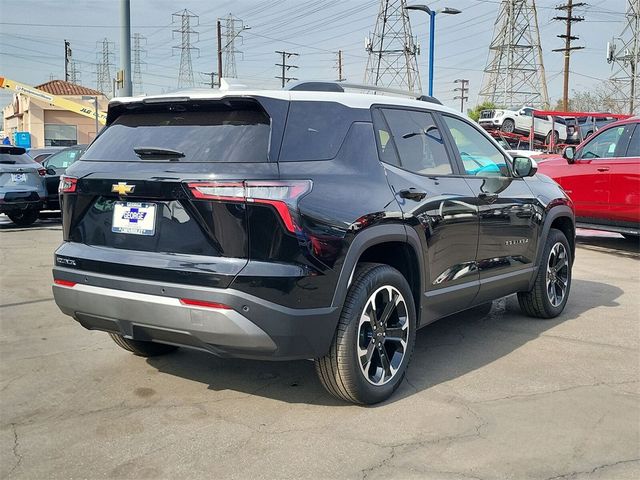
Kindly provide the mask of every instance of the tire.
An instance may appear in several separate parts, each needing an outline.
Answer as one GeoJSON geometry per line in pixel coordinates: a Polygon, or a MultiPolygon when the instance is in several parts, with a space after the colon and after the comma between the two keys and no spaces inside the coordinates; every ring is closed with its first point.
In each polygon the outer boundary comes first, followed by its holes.
{"type": "Polygon", "coordinates": [[[533,289],[528,292],[518,292],[518,299],[521,310],[528,316],[547,319],[557,317],[564,309],[570,292],[572,275],[571,271],[573,261],[569,244],[563,232],[556,229],[551,229],[546,240],[542,260],[535,281],[533,289]],[[564,257],[564,266],[558,269],[559,264],[554,262],[559,261],[564,257]],[[558,297],[561,291],[563,292],[561,298],[558,297]],[[554,273],[550,273],[553,266],[554,273]],[[562,291],[562,282],[565,286],[562,291]]]}
{"type": "Polygon", "coordinates": [[[500,129],[504,132],[509,133],[513,133],[515,129],[515,123],[513,119],[505,119],[502,124],[500,129]]]}
{"type": "Polygon", "coordinates": [[[387,265],[370,263],[362,263],[355,269],[353,283],[348,290],[334,338],[328,354],[315,360],[316,370],[322,384],[330,394],[345,401],[361,404],[374,404],[388,399],[402,382],[413,351],[417,322],[412,292],[404,276],[397,270],[387,265]],[[380,329],[376,327],[379,317],[364,314],[368,311],[372,313],[371,304],[376,304],[384,315],[384,305],[393,305],[380,329]]]}
{"type": "Polygon", "coordinates": [[[174,352],[178,347],[171,345],[142,341],[133,340],[125,338],[119,334],[109,333],[110,336],[115,343],[122,348],[139,356],[146,357],[152,357],[174,352]]]}
{"type": "Polygon", "coordinates": [[[553,142],[554,146],[558,145],[559,138],[559,134],[556,130],[552,132],[548,132],[545,138],[545,143],[548,147],[551,143],[551,139],[553,133],[553,142]]]}
{"type": "Polygon", "coordinates": [[[39,215],[39,211],[35,209],[29,208],[19,212],[6,214],[14,224],[23,227],[32,225],[37,220],[39,215]]]}

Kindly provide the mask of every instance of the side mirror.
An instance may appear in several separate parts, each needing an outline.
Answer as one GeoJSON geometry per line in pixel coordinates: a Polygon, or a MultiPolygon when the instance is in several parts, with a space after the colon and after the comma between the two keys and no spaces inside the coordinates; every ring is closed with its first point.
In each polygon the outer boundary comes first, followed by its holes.
{"type": "Polygon", "coordinates": [[[519,156],[513,158],[513,168],[515,176],[520,178],[532,176],[536,174],[538,168],[536,162],[530,158],[526,157],[519,156]]]}
{"type": "Polygon", "coordinates": [[[55,176],[57,173],[55,169],[51,167],[46,167],[46,174],[50,175],[55,176]]]}
{"type": "Polygon", "coordinates": [[[575,146],[568,146],[566,147],[565,147],[562,153],[562,157],[566,159],[568,164],[573,164],[575,161],[575,146]]]}

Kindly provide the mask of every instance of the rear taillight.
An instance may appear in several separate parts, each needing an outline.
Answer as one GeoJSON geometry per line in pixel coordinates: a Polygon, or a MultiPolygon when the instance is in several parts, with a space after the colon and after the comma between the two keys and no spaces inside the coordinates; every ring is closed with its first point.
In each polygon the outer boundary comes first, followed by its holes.
{"type": "Polygon", "coordinates": [[[46,169],[44,168],[39,168],[38,170],[38,174],[41,176],[45,176],[46,174],[46,169]]]}
{"type": "Polygon", "coordinates": [[[66,176],[62,175],[60,179],[58,190],[59,193],[72,193],[76,191],[77,182],[78,178],[66,176]]]}
{"type": "Polygon", "coordinates": [[[300,198],[311,190],[312,184],[311,180],[294,180],[292,181],[255,181],[233,182],[194,182],[188,183],[188,187],[195,198],[222,201],[243,202],[270,205],[275,208],[288,231],[293,233],[298,229],[291,214],[297,210],[297,203],[300,198]]]}
{"type": "Polygon", "coordinates": [[[60,279],[54,279],[54,283],[57,285],[68,287],[74,287],[76,284],[76,282],[69,281],[60,279]]]}

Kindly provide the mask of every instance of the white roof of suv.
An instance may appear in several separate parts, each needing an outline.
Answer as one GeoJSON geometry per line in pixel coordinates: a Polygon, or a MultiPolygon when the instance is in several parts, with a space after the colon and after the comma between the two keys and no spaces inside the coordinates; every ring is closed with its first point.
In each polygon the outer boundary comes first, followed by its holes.
{"type": "Polygon", "coordinates": [[[336,92],[301,90],[271,90],[249,89],[226,89],[198,89],[178,91],[170,93],[148,96],[126,97],[117,97],[111,100],[110,105],[137,102],[151,103],[169,100],[173,98],[182,100],[191,99],[218,99],[228,97],[254,97],[259,96],[290,101],[330,101],[339,103],[352,108],[369,108],[373,105],[378,104],[413,107],[447,112],[460,115],[458,111],[434,102],[427,102],[411,98],[386,94],[373,94],[346,92],[336,92]]]}

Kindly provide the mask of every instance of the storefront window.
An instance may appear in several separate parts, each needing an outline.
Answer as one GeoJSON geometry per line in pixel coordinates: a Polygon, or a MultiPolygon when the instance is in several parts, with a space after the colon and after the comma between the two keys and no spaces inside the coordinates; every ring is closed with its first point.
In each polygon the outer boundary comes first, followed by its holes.
{"type": "Polygon", "coordinates": [[[73,125],[49,124],[45,124],[44,128],[45,146],[71,146],[77,144],[77,126],[73,125]]]}

